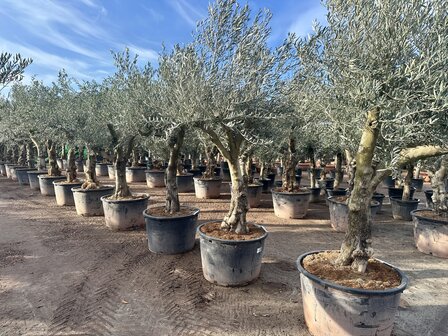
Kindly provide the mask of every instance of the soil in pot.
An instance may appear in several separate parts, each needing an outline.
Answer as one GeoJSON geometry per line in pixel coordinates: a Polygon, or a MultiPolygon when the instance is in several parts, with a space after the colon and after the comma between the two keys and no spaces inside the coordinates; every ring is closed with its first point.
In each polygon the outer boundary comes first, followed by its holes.
{"type": "Polygon", "coordinates": [[[422,209],[420,210],[416,210],[411,212],[414,224],[414,238],[417,249],[421,252],[443,258],[448,258],[448,217],[439,215],[434,211],[430,209],[422,209]]]}
{"type": "Polygon", "coordinates": [[[307,189],[298,189],[292,192],[284,191],[283,188],[275,188],[277,189],[272,189],[272,193],[274,212],[277,217],[282,218],[288,219],[295,218],[304,218],[306,215],[309,207],[310,199],[311,192],[307,189]]]}
{"type": "Polygon", "coordinates": [[[146,225],[146,229],[148,240],[148,246],[149,250],[155,253],[168,254],[177,254],[186,252],[194,248],[197,218],[199,213],[199,209],[182,206],[179,212],[171,214],[165,212],[164,206],[150,208],[144,211],[143,214],[146,225]]]}
{"type": "Polygon", "coordinates": [[[409,221],[412,220],[411,212],[417,209],[420,200],[418,199],[413,199],[407,200],[405,201],[398,197],[390,197],[391,206],[392,210],[392,214],[394,219],[403,220],[409,221]]]}
{"type": "Polygon", "coordinates": [[[146,179],[147,185],[150,188],[156,188],[165,187],[165,171],[163,170],[149,170],[145,171],[146,175],[146,179]]]}
{"type": "Polygon", "coordinates": [[[260,226],[252,224],[248,224],[250,231],[248,234],[238,234],[225,231],[220,229],[221,222],[210,222],[200,226],[198,230],[200,237],[202,267],[205,279],[212,283],[224,286],[241,286],[246,285],[257,279],[260,273],[262,256],[264,248],[264,242],[268,234],[266,230],[260,226]]]}
{"type": "Polygon", "coordinates": [[[55,194],[56,201],[57,205],[62,206],[71,206],[75,205],[73,195],[72,188],[75,187],[79,187],[83,184],[82,183],[81,181],[73,182],[69,182],[61,180],[61,181],[58,180],[53,182],[55,194]]]}
{"type": "Polygon", "coordinates": [[[220,198],[222,179],[220,178],[194,178],[195,196],[199,199],[215,199],[220,198]]]}
{"type": "Polygon", "coordinates": [[[339,251],[320,251],[307,253],[299,257],[297,261],[297,266],[300,272],[302,298],[303,302],[305,321],[311,334],[316,336],[325,335],[352,335],[375,336],[389,336],[393,328],[395,314],[398,309],[401,294],[406,287],[408,282],[407,278],[401,271],[390,265],[379,260],[371,259],[365,273],[361,274],[353,271],[350,266],[334,267],[333,262],[338,255],[339,251]]]}
{"type": "Polygon", "coordinates": [[[103,196],[101,197],[104,213],[106,226],[110,229],[114,231],[128,230],[130,229],[143,227],[145,223],[142,212],[147,208],[149,196],[145,194],[136,195],[136,194],[129,197],[116,199],[111,196],[103,196]]]}

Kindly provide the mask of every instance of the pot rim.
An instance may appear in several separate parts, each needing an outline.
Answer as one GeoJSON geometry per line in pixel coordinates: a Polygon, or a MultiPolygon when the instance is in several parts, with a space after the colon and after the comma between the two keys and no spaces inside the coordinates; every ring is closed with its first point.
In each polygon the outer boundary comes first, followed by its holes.
{"type": "MultiPolygon", "coordinates": [[[[55,180],[57,181],[53,181],[53,185],[58,186],[60,185],[75,186],[79,185],[80,187],[84,182],[85,181],[74,182],[66,183],[62,183],[62,181],[55,180]]],[[[66,182],[65,180],[64,182],[66,182]]]]}
{"type": "Polygon", "coordinates": [[[132,195],[139,196],[144,196],[143,198],[131,199],[118,199],[116,200],[107,198],[114,194],[111,194],[102,196],[101,198],[100,196],[100,200],[107,203],[130,203],[142,201],[147,200],[150,198],[149,194],[143,193],[136,193],[132,195]]]}
{"type": "MultiPolygon", "coordinates": [[[[126,170],[145,170],[146,172],[147,168],[146,166],[140,166],[136,167],[126,167],[126,170]]],[[[112,166],[114,166],[113,163],[112,166]]]]}
{"type": "MultiPolygon", "coordinates": [[[[349,205],[344,202],[339,202],[334,199],[335,198],[340,196],[330,196],[332,197],[328,197],[327,200],[333,203],[348,206],[349,205]]],[[[372,199],[370,202],[370,207],[377,207],[381,204],[377,201],[372,199]]]]}
{"type": "MultiPolygon", "coordinates": [[[[195,207],[185,206],[181,205],[181,207],[187,208],[192,210],[192,214],[187,215],[183,215],[167,217],[163,216],[164,217],[150,215],[146,212],[150,209],[144,209],[143,214],[144,218],[149,218],[154,219],[158,221],[172,221],[178,219],[184,219],[186,218],[198,216],[200,209],[195,207]]],[[[159,205],[161,206],[151,207],[154,208],[162,208],[166,207],[163,205],[159,205]]]]}
{"type": "Polygon", "coordinates": [[[177,174],[176,173],[176,178],[179,177],[191,177],[195,175],[192,173],[186,173],[181,175],[177,174]]]}
{"type": "Polygon", "coordinates": [[[433,222],[438,224],[447,225],[448,225],[448,220],[445,221],[436,219],[430,218],[420,215],[416,214],[419,212],[425,211],[429,211],[433,212],[436,210],[429,208],[424,208],[422,209],[417,209],[410,212],[410,214],[414,217],[418,219],[422,219],[433,222]]]}
{"type": "Polygon", "coordinates": [[[46,171],[32,170],[27,171],[28,174],[48,174],[48,172],[46,171]]]}
{"type": "Polygon", "coordinates": [[[26,167],[22,168],[20,167],[16,167],[15,170],[18,171],[33,171],[38,169],[36,168],[32,168],[26,167]]]}
{"type": "Polygon", "coordinates": [[[386,197],[385,194],[376,192],[375,191],[372,197],[376,197],[374,196],[379,197],[385,198],[386,197]]]}
{"type": "Polygon", "coordinates": [[[51,176],[47,174],[45,175],[44,176],[43,174],[38,176],[39,179],[56,179],[54,180],[62,179],[66,179],[66,176],[51,176]]]}
{"type": "Polygon", "coordinates": [[[71,189],[73,193],[74,192],[83,192],[87,193],[90,192],[94,192],[106,190],[113,190],[114,188],[114,186],[107,185],[105,186],[100,186],[100,188],[94,189],[83,189],[80,187],[74,187],[71,189]]]}
{"type": "Polygon", "coordinates": [[[407,200],[402,200],[401,197],[393,196],[391,197],[389,197],[391,201],[393,201],[397,203],[404,203],[411,204],[415,204],[420,202],[420,199],[415,198],[407,200]]]}
{"type": "Polygon", "coordinates": [[[353,294],[363,295],[378,296],[386,296],[395,294],[403,292],[406,288],[408,284],[409,280],[407,276],[399,269],[391,264],[384,261],[380,259],[374,258],[377,261],[392,268],[399,274],[401,278],[401,282],[398,287],[381,290],[372,290],[360,289],[343,286],[327,280],[322,279],[310,273],[302,266],[302,262],[305,257],[309,255],[318,253],[320,252],[333,251],[335,250],[315,250],[313,251],[307,252],[299,256],[296,261],[296,266],[298,270],[301,274],[323,286],[326,288],[333,288],[345,292],[353,294]]]}
{"type": "Polygon", "coordinates": [[[210,221],[203,223],[197,227],[197,232],[200,236],[201,238],[205,239],[212,240],[225,244],[232,245],[248,243],[252,243],[258,241],[264,240],[269,234],[269,233],[264,226],[257,224],[251,223],[249,223],[254,225],[259,228],[262,228],[265,232],[262,236],[254,239],[248,240],[230,240],[213,237],[201,232],[200,228],[206,225],[206,224],[220,222],[219,220],[213,220],[215,221],[210,221]]]}
{"type": "Polygon", "coordinates": [[[307,195],[311,194],[311,192],[310,190],[306,190],[297,192],[277,191],[274,190],[277,188],[272,188],[271,191],[271,193],[275,194],[286,195],[307,195]]]}
{"type": "MultiPolygon", "coordinates": [[[[400,189],[401,190],[405,188],[401,187],[386,187],[389,189],[398,189],[396,190],[400,189]]],[[[410,187],[411,190],[416,190],[416,188],[414,187],[410,187]]]]}
{"type": "Polygon", "coordinates": [[[144,168],[146,169],[145,172],[146,173],[154,173],[158,174],[156,173],[161,173],[165,174],[165,170],[147,170],[149,169],[144,168]]]}
{"type": "Polygon", "coordinates": [[[194,180],[209,181],[222,181],[223,179],[224,178],[214,176],[214,177],[209,178],[205,178],[196,176],[197,177],[193,177],[194,180]]]}
{"type": "Polygon", "coordinates": [[[432,189],[428,189],[423,191],[425,192],[423,193],[428,194],[426,193],[430,194],[428,193],[433,194],[434,191],[432,189]]]}

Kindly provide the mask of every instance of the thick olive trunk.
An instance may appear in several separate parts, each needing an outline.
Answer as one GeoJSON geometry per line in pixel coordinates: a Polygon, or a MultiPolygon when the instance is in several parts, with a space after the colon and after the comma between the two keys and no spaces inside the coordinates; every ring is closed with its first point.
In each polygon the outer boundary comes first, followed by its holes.
{"type": "Polygon", "coordinates": [[[347,164],[346,169],[348,177],[348,185],[349,193],[351,193],[354,187],[354,182],[356,170],[356,161],[353,157],[351,153],[347,148],[345,151],[346,160],[347,164]]]}
{"type": "Polygon", "coordinates": [[[365,272],[367,266],[367,262],[372,253],[371,248],[371,219],[370,204],[374,186],[373,179],[375,173],[372,164],[373,157],[379,132],[379,110],[373,110],[368,113],[366,123],[362,135],[356,157],[356,168],[353,191],[350,196],[348,204],[349,211],[348,220],[348,229],[341,247],[341,252],[336,264],[347,265],[351,264],[352,268],[360,272],[365,272]]]}
{"type": "Polygon", "coordinates": [[[260,179],[265,179],[267,175],[266,170],[266,164],[263,160],[260,165],[260,179]]]}
{"type": "Polygon", "coordinates": [[[37,166],[38,164],[38,170],[44,170],[46,169],[45,156],[45,150],[42,149],[42,145],[33,137],[30,137],[30,138],[33,143],[36,150],[37,157],[38,161],[37,166]]]}
{"type": "Polygon", "coordinates": [[[12,155],[12,160],[14,164],[18,164],[19,162],[19,149],[18,145],[14,145],[12,155]]]}
{"type": "Polygon", "coordinates": [[[65,149],[65,145],[61,145],[61,150],[60,155],[61,153],[60,157],[61,159],[66,160],[67,158],[65,149]]]}
{"type": "Polygon", "coordinates": [[[30,141],[26,146],[26,158],[27,166],[30,168],[34,168],[35,164],[35,159],[34,154],[33,145],[30,141]]]}
{"type": "Polygon", "coordinates": [[[61,172],[57,164],[56,157],[56,152],[55,145],[51,140],[47,141],[47,151],[48,155],[49,163],[48,175],[53,176],[61,176],[61,172]]]}
{"type": "Polygon", "coordinates": [[[24,144],[21,146],[20,153],[18,163],[19,165],[24,166],[26,165],[27,161],[27,149],[26,144],[24,144]]]}
{"type": "Polygon", "coordinates": [[[295,169],[298,163],[298,159],[296,153],[296,148],[295,139],[290,136],[288,146],[288,155],[285,157],[283,174],[282,178],[283,182],[282,186],[284,190],[291,192],[293,191],[296,183],[295,174],[295,169]]]}
{"type": "Polygon", "coordinates": [[[137,148],[133,148],[132,153],[132,159],[131,166],[133,167],[137,167],[139,164],[139,152],[137,148]]]}
{"type": "Polygon", "coordinates": [[[311,188],[315,188],[319,185],[317,184],[316,171],[316,163],[315,159],[314,150],[313,148],[309,148],[308,150],[310,161],[310,166],[311,164],[310,171],[310,186],[311,188]]]}
{"type": "Polygon", "coordinates": [[[185,129],[182,127],[175,130],[170,134],[168,144],[169,144],[170,152],[168,166],[166,170],[166,202],[165,211],[171,214],[178,212],[180,209],[180,204],[176,177],[177,175],[179,165],[178,164],[180,152],[184,140],[185,134],[185,129]]]}
{"type": "Polygon", "coordinates": [[[433,191],[432,200],[434,204],[434,208],[439,215],[443,216],[448,217],[448,200],[446,187],[447,179],[447,161],[442,161],[441,167],[435,173],[428,171],[431,178],[431,184],[433,191]]]}
{"type": "Polygon", "coordinates": [[[117,145],[114,152],[115,154],[114,169],[115,167],[115,188],[113,198],[116,199],[131,197],[132,195],[131,190],[130,192],[129,186],[126,180],[126,166],[128,159],[125,151],[121,145],[117,145]]]}
{"type": "Polygon", "coordinates": [[[407,174],[404,180],[403,187],[403,191],[402,200],[405,201],[410,200],[411,184],[413,176],[414,167],[412,164],[408,164],[407,169],[407,174]]]}
{"type": "Polygon", "coordinates": [[[205,147],[206,159],[207,157],[206,169],[204,173],[203,172],[203,177],[208,178],[210,178],[214,176],[214,170],[216,166],[216,158],[217,150],[216,146],[207,146],[205,147]]]}
{"type": "Polygon", "coordinates": [[[6,159],[6,162],[11,163],[16,163],[12,161],[13,159],[13,150],[12,148],[8,148],[5,159],[6,159]]]}
{"type": "Polygon", "coordinates": [[[87,148],[88,155],[87,157],[86,164],[86,168],[85,175],[86,179],[82,186],[82,189],[97,189],[99,186],[99,181],[97,180],[95,168],[96,166],[96,154],[89,148],[87,148]]]}
{"type": "Polygon", "coordinates": [[[67,157],[67,168],[66,172],[67,182],[71,183],[77,181],[77,173],[75,161],[75,152],[74,148],[71,147],[68,152],[67,157]]]}
{"type": "Polygon", "coordinates": [[[234,157],[228,161],[231,178],[231,197],[230,208],[228,213],[223,220],[220,227],[225,230],[237,233],[247,233],[248,231],[246,217],[248,210],[247,185],[244,180],[242,170],[237,158],[234,157]]]}
{"type": "Polygon", "coordinates": [[[337,152],[335,159],[335,174],[334,189],[335,189],[339,188],[343,180],[342,161],[342,154],[341,152],[337,152]]]}
{"type": "Polygon", "coordinates": [[[415,166],[414,178],[416,179],[420,178],[420,174],[422,165],[422,161],[420,159],[417,163],[416,168],[415,166]]]}

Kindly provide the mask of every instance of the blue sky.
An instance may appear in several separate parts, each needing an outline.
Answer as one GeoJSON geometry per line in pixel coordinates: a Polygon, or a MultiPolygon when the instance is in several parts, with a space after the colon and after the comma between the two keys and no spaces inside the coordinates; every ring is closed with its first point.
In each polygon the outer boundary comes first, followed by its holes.
{"type": "MultiPolygon", "coordinates": [[[[34,75],[48,84],[55,80],[59,69],[65,68],[68,74],[82,80],[100,79],[114,72],[113,61],[109,50],[122,51],[126,47],[138,54],[144,60],[156,61],[163,42],[168,48],[177,43],[188,43],[191,39],[191,33],[195,28],[196,22],[207,15],[208,0],[19,0],[0,0],[0,51],[19,52],[24,56],[33,58],[33,63],[26,71],[26,83],[34,75]]],[[[310,33],[313,19],[325,22],[325,10],[319,0],[252,0],[249,4],[253,12],[261,8],[269,8],[274,15],[271,22],[272,32],[270,42],[273,47],[280,44],[290,31],[302,35],[310,33]]],[[[241,5],[247,3],[240,0],[241,5]]]]}

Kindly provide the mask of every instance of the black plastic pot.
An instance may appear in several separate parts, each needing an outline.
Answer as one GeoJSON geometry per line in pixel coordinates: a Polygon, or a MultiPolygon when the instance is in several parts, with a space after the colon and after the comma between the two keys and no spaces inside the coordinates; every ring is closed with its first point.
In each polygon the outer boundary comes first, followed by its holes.
{"type": "Polygon", "coordinates": [[[378,210],[377,211],[378,213],[382,211],[382,206],[385,196],[385,195],[381,193],[377,193],[375,192],[372,197],[372,200],[374,200],[378,202],[379,204],[378,210]]]}
{"type": "Polygon", "coordinates": [[[2,176],[6,176],[6,172],[5,163],[1,162],[0,165],[0,175],[2,176]]]}
{"type": "Polygon", "coordinates": [[[185,193],[194,192],[195,190],[194,185],[193,174],[186,174],[184,175],[178,175],[177,174],[176,179],[178,190],[179,193],[185,193]]]}
{"type": "Polygon", "coordinates": [[[76,187],[80,187],[82,184],[82,182],[80,182],[64,183],[67,181],[59,180],[53,182],[55,194],[56,202],[57,205],[62,206],[73,206],[75,205],[74,200],[72,189],[72,188],[76,187]]]}
{"type": "Polygon", "coordinates": [[[106,163],[96,163],[95,170],[97,176],[108,176],[108,164],[106,163]]]}
{"type": "Polygon", "coordinates": [[[223,286],[241,286],[246,285],[258,278],[261,268],[261,264],[265,240],[268,234],[266,230],[261,226],[256,225],[265,231],[264,236],[251,240],[226,240],[213,237],[207,235],[201,231],[201,227],[209,223],[205,223],[198,227],[198,233],[200,237],[200,243],[202,266],[204,276],[209,282],[223,286]]]}
{"type": "Polygon", "coordinates": [[[301,181],[301,175],[295,175],[296,184],[299,185],[300,185],[301,181]]]}
{"type": "Polygon", "coordinates": [[[197,177],[202,176],[202,171],[199,169],[190,169],[188,172],[191,174],[193,174],[193,177],[197,177]]]}
{"type": "Polygon", "coordinates": [[[256,208],[260,206],[261,201],[261,197],[263,185],[258,183],[253,183],[255,184],[249,184],[247,187],[247,195],[249,208],[256,208]]]}
{"type": "Polygon", "coordinates": [[[146,175],[145,170],[146,172],[146,167],[126,167],[126,181],[129,183],[142,182],[146,182],[146,175]]]}
{"type": "Polygon", "coordinates": [[[269,190],[269,186],[271,182],[271,180],[269,179],[255,179],[255,181],[261,184],[262,184],[262,193],[269,193],[271,188],[269,190]]]}
{"type": "Polygon", "coordinates": [[[47,196],[55,196],[55,192],[53,182],[59,180],[64,180],[67,178],[64,176],[56,176],[42,175],[38,175],[40,190],[42,195],[47,196]]]}
{"type": "Polygon", "coordinates": [[[102,186],[97,189],[84,189],[77,187],[72,188],[75,206],[77,214],[79,215],[88,217],[93,216],[104,216],[104,210],[103,205],[101,199],[102,196],[110,195],[113,193],[114,187],[112,186],[102,186]]]}
{"type": "Polygon", "coordinates": [[[325,179],[324,181],[325,185],[323,186],[327,189],[328,188],[334,188],[334,184],[335,180],[332,178],[328,179],[325,179]]]}
{"type": "Polygon", "coordinates": [[[390,197],[390,199],[392,210],[392,214],[394,219],[404,220],[408,221],[412,220],[412,217],[411,212],[417,209],[420,201],[419,199],[412,199],[404,201],[400,199],[402,198],[400,197],[390,197]]]}
{"type": "Polygon", "coordinates": [[[396,179],[395,179],[391,176],[387,176],[383,181],[384,186],[387,187],[395,187],[395,183],[396,179]]]}
{"type": "Polygon", "coordinates": [[[76,162],[75,160],[75,164],[76,166],[77,172],[84,172],[84,164],[82,160],[77,160],[76,162]]]}
{"type": "Polygon", "coordinates": [[[15,171],[18,183],[20,184],[18,185],[29,185],[28,171],[37,171],[37,169],[35,168],[16,168],[15,171]]]}
{"type": "Polygon", "coordinates": [[[432,200],[433,190],[426,190],[424,191],[425,195],[426,203],[427,208],[429,208],[433,209],[434,205],[433,201],[432,200]]]}
{"type": "Polygon", "coordinates": [[[387,263],[377,259],[376,260],[394,269],[400,275],[401,281],[399,287],[382,290],[368,290],[346,287],[320,278],[308,272],[303,266],[303,259],[309,255],[318,253],[323,251],[313,251],[301,255],[297,260],[296,264],[300,274],[302,298],[306,325],[312,335],[352,335],[375,336],[380,335],[385,336],[390,335],[393,328],[395,315],[398,309],[401,293],[407,288],[408,280],[405,274],[395,267],[387,263]]]}
{"type": "MultiPolygon", "coordinates": [[[[390,198],[392,197],[396,197],[401,198],[403,195],[403,188],[388,187],[388,194],[390,198]]],[[[413,197],[415,191],[415,188],[411,187],[410,192],[410,198],[414,198],[413,197]]]]}
{"type": "Polygon", "coordinates": [[[220,177],[221,173],[221,167],[215,167],[214,170],[214,174],[216,177],[220,177]]]}
{"type": "Polygon", "coordinates": [[[303,218],[306,216],[309,206],[311,192],[307,190],[302,192],[287,192],[277,191],[274,189],[271,190],[272,194],[274,213],[277,217],[287,219],[291,219],[303,218]]]}
{"type": "Polygon", "coordinates": [[[339,196],[343,196],[347,195],[348,191],[347,189],[343,188],[336,188],[338,189],[331,188],[327,188],[326,191],[328,197],[339,196]]]}
{"type": "Polygon", "coordinates": [[[302,169],[300,168],[296,168],[295,173],[296,177],[298,174],[298,176],[302,176],[302,169]]]}
{"type": "Polygon", "coordinates": [[[411,186],[415,188],[417,192],[418,191],[422,191],[423,187],[424,180],[421,178],[416,178],[418,179],[412,178],[411,182],[411,186]]]}
{"type": "Polygon", "coordinates": [[[443,258],[448,258],[448,219],[441,217],[437,217],[427,216],[426,211],[432,212],[432,209],[422,209],[418,210],[415,210],[411,212],[414,224],[414,238],[417,249],[421,252],[443,258]]]}
{"type": "Polygon", "coordinates": [[[33,190],[40,190],[40,185],[38,177],[39,175],[43,175],[47,174],[47,171],[28,171],[28,176],[30,188],[33,190]]]}
{"type": "Polygon", "coordinates": [[[103,207],[106,226],[110,229],[114,231],[128,230],[130,229],[143,227],[145,223],[142,213],[147,207],[149,198],[148,194],[140,194],[141,198],[129,199],[110,199],[109,196],[102,196],[101,199],[103,207]]]}
{"type": "Polygon", "coordinates": [[[321,189],[322,188],[319,187],[315,188],[308,188],[311,192],[310,199],[310,203],[317,203],[321,201],[320,195],[321,189]]]}
{"type": "Polygon", "coordinates": [[[17,170],[24,169],[26,170],[29,169],[28,167],[24,166],[14,166],[10,168],[10,178],[14,181],[18,181],[17,172],[17,170]]]}
{"type": "Polygon", "coordinates": [[[222,176],[222,180],[225,181],[230,181],[231,179],[230,173],[230,169],[228,168],[222,167],[221,170],[222,176]]]}
{"type": "Polygon", "coordinates": [[[155,253],[166,254],[177,254],[186,252],[193,249],[195,241],[196,226],[199,209],[194,208],[190,208],[192,211],[191,215],[175,217],[156,217],[148,214],[148,210],[143,211],[143,215],[145,220],[148,240],[148,246],[149,250],[155,253]]]}

